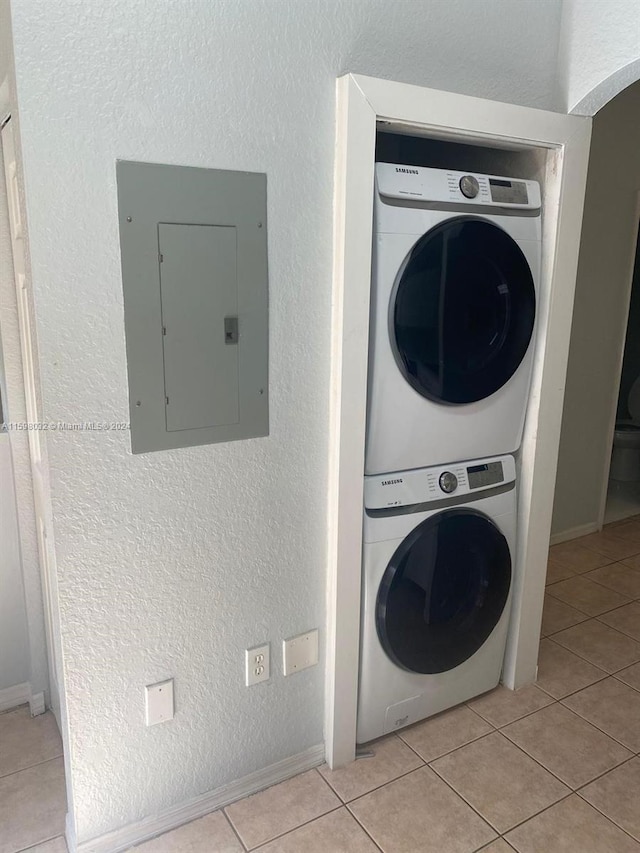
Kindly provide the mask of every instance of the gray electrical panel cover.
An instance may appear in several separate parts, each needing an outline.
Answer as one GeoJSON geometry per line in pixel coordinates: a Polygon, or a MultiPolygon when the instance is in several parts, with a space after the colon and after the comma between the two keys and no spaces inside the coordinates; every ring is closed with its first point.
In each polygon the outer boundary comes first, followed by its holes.
{"type": "Polygon", "coordinates": [[[266,176],[262,174],[120,161],[116,164],[128,372],[132,452],[137,453],[268,435],[268,310],[266,176]]]}

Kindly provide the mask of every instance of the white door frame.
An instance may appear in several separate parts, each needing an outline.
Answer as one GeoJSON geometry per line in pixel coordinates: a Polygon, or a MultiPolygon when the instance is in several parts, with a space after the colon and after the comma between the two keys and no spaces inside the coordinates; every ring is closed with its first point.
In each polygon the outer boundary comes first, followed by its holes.
{"type": "MultiPolygon", "coordinates": [[[[59,675],[55,647],[57,632],[54,611],[55,604],[52,586],[55,582],[51,566],[53,555],[51,511],[47,501],[48,487],[45,481],[47,466],[43,462],[43,453],[39,429],[30,429],[19,434],[12,443],[15,450],[19,444],[21,456],[25,456],[24,437],[28,436],[29,465],[22,464],[20,483],[15,485],[23,497],[19,499],[20,531],[30,644],[32,673],[30,706],[32,715],[43,713],[45,709],[45,690],[49,690],[48,701],[61,729],[59,675]]],[[[38,390],[37,355],[32,318],[32,300],[27,266],[26,233],[23,219],[24,213],[20,196],[17,146],[14,134],[15,120],[11,117],[0,129],[0,167],[4,167],[9,218],[9,226],[14,272],[16,331],[13,356],[21,361],[23,384],[13,401],[19,403],[14,412],[14,417],[35,425],[41,421],[38,390]]]]}
{"type": "Polygon", "coordinates": [[[377,121],[413,127],[428,135],[472,143],[521,145],[549,149],[544,202],[542,295],[538,312],[538,343],[521,455],[518,520],[519,530],[513,611],[503,679],[512,689],[535,680],[540,626],[565,381],[591,129],[591,118],[564,115],[347,73],[337,81],[337,125],[334,224],[334,258],[332,330],[327,631],[327,667],[325,713],[326,760],[332,768],[354,760],[355,745],[359,643],[362,513],[375,142],[377,121]]]}

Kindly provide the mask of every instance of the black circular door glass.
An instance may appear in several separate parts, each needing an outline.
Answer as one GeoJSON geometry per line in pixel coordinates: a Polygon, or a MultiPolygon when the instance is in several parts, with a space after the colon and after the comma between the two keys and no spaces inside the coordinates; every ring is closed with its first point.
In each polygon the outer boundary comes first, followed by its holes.
{"type": "Polygon", "coordinates": [[[486,398],[502,387],[516,371],[526,353],[533,331],[536,306],[535,288],[529,264],[516,242],[498,226],[478,218],[460,217],[445,221],[424,235],[414,246],[395,287],[391,305],[390,328],[395,358],[404,376],[414,389],[427,398],[446,404],[465,404],[486,398]]]}
{"type": "Polygon", "coordinates": [[[470,509],[451,509],[426,519],[403,541],[394,554],[381,581],[376,602],[376,625],[379,638],[386,653],[395,664],[409,671],[426,674],[444,672],[457,666],[472,656],[484,643],[499,621],[508,598],[511,580],[511,558],[505,537],[487,516],[470,509]]]}

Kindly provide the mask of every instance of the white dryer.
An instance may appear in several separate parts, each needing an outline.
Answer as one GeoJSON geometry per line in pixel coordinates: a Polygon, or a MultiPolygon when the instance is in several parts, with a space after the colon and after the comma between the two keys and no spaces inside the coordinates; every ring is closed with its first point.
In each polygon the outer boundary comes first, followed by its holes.
{"type": "Polygon", "coordinates": [[[374,474],[425,467],[457,459],[471,459],[513,452],[520,446],[530,381],[537,293],[541,258],[540,188],[537,182],[378,162],[376,169],[366,455],[365,474],[374,474]]]}
{"type": "Polygon", "coordinates": [[[401,728],[494,688],[500,680],[510,613],[512,579],[515,560],[516,516],[515,462],[510,455],[480,461],[365,478],[363,582],[357,740],[360,744],[401,728]]]}

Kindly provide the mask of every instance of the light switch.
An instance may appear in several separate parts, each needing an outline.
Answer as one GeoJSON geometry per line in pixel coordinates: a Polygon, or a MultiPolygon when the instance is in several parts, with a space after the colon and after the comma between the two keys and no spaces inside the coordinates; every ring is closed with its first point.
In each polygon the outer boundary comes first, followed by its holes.
{"type": "Polygon", "coordinates": [[[146,686],[145,691],[145,699],[146,725],[151,726],[171,720],[174,716],[174,687],[173,678],[169,680],[146,686]]]}

